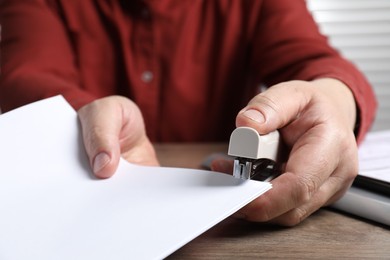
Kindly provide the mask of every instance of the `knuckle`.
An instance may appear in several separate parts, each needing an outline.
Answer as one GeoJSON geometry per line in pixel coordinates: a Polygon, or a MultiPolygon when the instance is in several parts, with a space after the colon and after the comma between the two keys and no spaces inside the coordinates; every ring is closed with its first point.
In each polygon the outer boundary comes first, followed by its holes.
{"type": "Polygon", "coordinates": [[[275,222],[283,226],[289,227],[293,227],[299,224],[308,216],[308,212],[305,210],[301,208],[296,208],[285,214],[275,222]]]}
{"type": "Polygon", "coordinates": [[[298,204],[302,204],[308,202],[318,189],[318,182],[316,179],[320,178],[314,175],[310,175],[312,176],[306,177],[303,176],[299,179],[298,184],[296,203],[298,204]]]}
{"type": "Polygon", "coordinates": [[[342,165],[341,169],[343,169],[345,181],[349,182],[353,180],[357,175],[359,171],[358,155],[357,148],[349,146],[342,151],[343,157],[342,161],[339,163],[342,165]]]}
{"type": "Polygon", "coordinates": [[[262,93],[258,95],[258,99],[256,101],[256,105],[260,111],[262,111],[264,115],[270,114],[274,114],[279,116],[279,120],[283,123],[287,122],[287,118],[283,116],[287,114],[283,111],[283,104],[281,104],[276,100],[272,99],[272,98],[265,94],[262,93]]]}
{"type": "Polygon", "coordinates": [[[286,217],[285,225],[291,227],[295,226],[299,224],[305,219],[305,215],[298,210],[294,210],[288,217],[287,219],[286,217]]]}
{"type": "Polygon", "coordinates": [[[260,209],[257,211],[257,215],[255,217],[256,221],[259,222],[267,222],[271,220],[272,218],[270,212],[268,210],[260,209]]]}
{"type": "Polygon", "coordinates": [[[278,109],[280,105],[267,95],[262,93],[257,96],[256,103],[257,104],[261,107],[265,107],[266,108],[275,111],[275,112],[279,110],[278,109]]]}
{"type": "Polygon", "coordinates": [[[346,181],[349,182],[353,181],[358,174],[359,170],[358,163],[353,163],[348,170],[346,174],[346,181]]]}

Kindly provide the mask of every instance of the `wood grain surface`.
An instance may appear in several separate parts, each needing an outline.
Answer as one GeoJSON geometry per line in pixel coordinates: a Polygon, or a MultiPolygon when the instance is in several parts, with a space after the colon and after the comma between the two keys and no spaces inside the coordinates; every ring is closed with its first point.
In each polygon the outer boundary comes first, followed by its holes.
{"type": "MultiPolygon", "coordinates": [[[[254,223],[228,218],[192,241],[168,257],[168,259],[290,259],[390,259],[390,228],[325,208],[318,211],[296,227],[288,228],[261,223],[254,223]]],[[[162,166],[195,168],[199,168],[203,160],[210,154],[220,152],[227,153],[227,144],[155,144],[156,152],[162,166]]]]}

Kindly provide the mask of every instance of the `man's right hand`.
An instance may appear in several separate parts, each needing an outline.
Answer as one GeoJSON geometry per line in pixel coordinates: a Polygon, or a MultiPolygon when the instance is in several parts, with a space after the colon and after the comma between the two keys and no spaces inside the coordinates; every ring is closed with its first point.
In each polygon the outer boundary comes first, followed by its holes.
{"type": "Polygon", "coordinates": [[[96,176],[100,178],[107,178],[112,176],[115,172],[117,168],[121,157],[132,163],[144,165],[158,166],[159,164],[153,147],[146,135],[143,119],[140,111],[136,104],[127,98],[119,96],[111,96],[94,101],[78,110],[78,114],[81,124],[84,144],[93,171],[96,176]]]}

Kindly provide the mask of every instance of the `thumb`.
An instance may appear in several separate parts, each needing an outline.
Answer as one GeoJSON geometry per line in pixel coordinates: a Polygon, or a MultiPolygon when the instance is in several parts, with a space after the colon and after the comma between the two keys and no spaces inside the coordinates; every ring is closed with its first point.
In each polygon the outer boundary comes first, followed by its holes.
{"type": "MultiPolygon", "coordinates": [[[[90,163],[92,169],[95,175],[100,178],[107,178],[112,176],[117,169],[121,155],[121,131],[129,125],[137,125],[134,123],[130,122],[140,117],[135,109],[127,103],[130,103],[125,98],[117,96],[113,96],[97,100],[83,107],[78,111],[79,119],[81,123],[84,144],[90,163]]],[[[126,131],[132,133],[130,142],[137,140],[142,133],[137,133],[141,131],[126,131]]],[[[143,124],[139,129],[142,129],[143,124]]]]}
{"type": "Polygon", "coordinates": [[[286,125],[293,120],[297,118],[310,101],[310,94],[311,92],[307,83],[303,81],[288,81],[290,82],[281,83],[273,86],[253,98],[248,104],[248,105],[239,112],[236,118],[236,127],[245,126],[254,128],[261,134],[266,134],[282,127],[286,125]]]}

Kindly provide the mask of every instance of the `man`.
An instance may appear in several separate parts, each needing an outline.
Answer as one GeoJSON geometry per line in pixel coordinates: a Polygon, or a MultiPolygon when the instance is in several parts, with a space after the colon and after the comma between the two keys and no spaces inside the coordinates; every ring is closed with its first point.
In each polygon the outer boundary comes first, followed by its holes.
{"type": "MultiPolygon", "coordinates": [[[[149,165],[158,165],[151,142],[178,141],[225,141],[235,126],[251,126],[263,135],[278,128],[289,150],[289,155],[283,174],[273,181],[273,189],[251,203],[235,215],[254,221],[270,221],[284,225],[295,225],[319,208],[335,201],[346,191],[357,173],[357,142],[361,141],[373,120],[376,105],[372,90],[362,75],[327,44],[301,0],[160,0],[129,1],[109,0],[80,1],[72,0],[2,0],[0,7],[2,30],[2,76],[0,88],[0,105],[5,111],[36,100],[61,93],[78,111],[83,130],[85,147],[93,170],[98,177],[107,178],[115,172],[120,155],[131,162],[149,165]],[[259,84],[266,85],[268,89],[258,94],[259,84]]],[[[216,170],[225,171],[226,165],[222,160],[213,164],[216,170]]]]}

